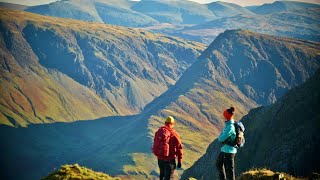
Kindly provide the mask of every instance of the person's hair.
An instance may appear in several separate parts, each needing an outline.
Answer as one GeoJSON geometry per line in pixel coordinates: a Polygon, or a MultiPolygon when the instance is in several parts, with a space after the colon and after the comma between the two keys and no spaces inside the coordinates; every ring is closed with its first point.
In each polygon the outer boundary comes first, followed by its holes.
{"type": "Polygon", "coordinates": [[[233,116],[235,112],[235,109],[232,105],[228,110],[227,108],[228,113],[232,114],[233,116]]]}

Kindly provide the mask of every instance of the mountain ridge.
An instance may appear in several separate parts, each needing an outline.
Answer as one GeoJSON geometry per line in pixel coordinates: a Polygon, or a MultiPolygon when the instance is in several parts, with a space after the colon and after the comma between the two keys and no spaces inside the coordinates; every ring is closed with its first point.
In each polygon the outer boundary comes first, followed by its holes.
{"type": "MultiPolygon", "coordinates": [[[[21,68],[28,69],[49,69],[57,71],[92,91],[100,101],[110,108],[112,113],[103,113],[99,116],[85,116],[89,119],[112,115],[127,115],[137,113],[151,100],[163,92],[180,77],[182,73],[196,58],[205,46],[195,42],[189,42],[163,35],[115,26],[73,20],[42,16],[25,12],[1,9],[1,27],[4,33],[2,35],[4,55],[1,74],[7,73],[10,77],[12,70],[21,68]],[[20,66],[9,67],[13,63],[18,63],[20,66]],[[20,56],[24,53],[25,58],[20,56]],[[21,52],[16,51],[21,48],[21,52]]],[[[13,108],[8,103],[5,107],[23,115],[24,109],[17,105],[13,108]]],[[[41,111],[51,106],[42,105],[33,108],[41,111]]],[[[9,94],[2,99],[8,100],[15,104],[9,94]]],[[[30,98],[26,101],[38,102],[39,98],[30,98]]],[[[20,118],[19,122],[24,125],[29,124],[20,118]]],[[[29,75],[30,80],[34,76],[38,77],[39,73],[29,75]]],[[[48,93],[40,89],[43,93],[43,97],[48,97],[48,93]]],[[[64,100],[58,97],[58,101],[62,105],[64,100]]],[[[25,86],[31,89],[32,82],[25,86]]],[[[80,115],[73,120],[82,119],[80,115]]],[[[64,80],[61,75],[59,81],[64,80]]],[[[54,94],[60,91],[55,89],[54,94]]],[[[48,99],[45,103],[51,103],[48,99]]],[[[48,117],[56,120],[58,118],[48,117]]],[[[63,116],[58,117],[64,120],[63,116]]],[[[69,92],[73,89],[69,87],[69,92]]]]}
{"type": "Polygon", "coordinates": [[[313,33],[319,31],[319,26],[316,25],[320,23],[319,22],[318,17],[320,17],[319,8],[311,8],[307,10],[299,10],[283,12],[278,12],[270,14],[262,15],[239,15],[230,17],[226,17],[210,21],[206,23],[184,28],[181,33],[188,35],[188,34],[193,35],[194,38],[202,38],[204,42],[209,42],[213,39],[219,34],[225,30],[232,29],[245,29],[253,31],[260,33],[285,37],[298,38],[302,39],[315,41],[319,42],[319,38],[317,33],[313,33]]]}
{"type": "Polygon", "coordinates": [[[218,36],[215,40],[202,54],[198,59],[215,58],[216,60],[214,64],[219,67],[218,71],[226,78],[230,79],[233,83],[237,84],[241,91],[249,97],[255,100],[257,103],[265,105],[273,101],[282,94],[284,89],[289,89],[303,82],[314,73],[319,66],[319,53],[317,49],[319,43],[308,41],[303,41],[292,39],[260,34],[245,30],[229,30],[218,36]],[[274,79],[265,79],[265,82],[259,82],[254,79],[259,78],[263,79],[268,73],[270,77],[270,71],[274,79]],[[266,92],[261,94],[255,91],[259,89],[262,91],[269,89],[269,93],[266,92]],[[251,51],[244,50],[244,47],[248,47],[251,51]],[[236,63],[241,60],[243,64],[236,63]],[[238,45],[243,43],[243,47],[238,45]],[[291,62],[295,58],[295,63],[291,62]],[[252,85],[257,86],[252,89],[252,85]],[[272,44],[277,44],[277,46],[271,45],[272,44]],[[268,53],[270,52],[278,52],[276,53],[268,53]],[[311,52],[310,56],[307,52],[311,52]],[[273,90],[268,88],[273,87],[273,90]],[[306,59],[301,57],[307,57],[306,59]],[[304,66],[304,68],[299,68],[304,66]]]}
{"type": "Polygon", "coordinates": [[[236,4],[224,2],[222,1],[216,1],[218,2],[214,2],[207,4],[208,8],[209,9],[218,17],[229,17],[241,14],[251,15],[255,14],[245,8],[236,4]]]}
{"type": "Polygon", "coordinates": [[[316,8],[320,8],[320,5],[318,4],[302,2],[292,1],[276,1],[270,4],[264,4],[252,10],[254,13],[259,14],[268,14],[276,12],[291,11],[300,10],[298,9],[316,8]]]}
{"type": "Polygon", "coordinates": [[[277,1],[271,4],[265,4],[249,9],[235,4],[223,2],[214,2],[207,4],[200,4],[196,2],[186,1],[157,1],[153,0],[149,1],[130,2],[126,0],[117,1],[113,0],[109,1],[97,0],[90,1],[80,0],[65,0],[39,6],[28,7],[24,10],[45,15],[77,19],[84,21],[89,21],[144,29],[199,42],[209,45],[219,34],[226,30],[242,28],[265,34],[296,38],[310,40],[320,42],[319,34],[320,30],[318,25],[320,17],[319,11],[320,5],[316,4],[290,1],[277,1]],[[259,13],[259,11],[269,11],[265,13],[259,13]]]}
{"type": "Polygon", "coordinates": [[[118,1],[114,0],[110,1],[96,0],[92,1],[78,0],[67,0],[65,1],[59,1],[44,5],[35,6],[25,9],[25,11],[46,15],[55,16],[65,18],[69,18],[81,20],[86,21],[91,21],[110,24],[126,26],[144,26],[153,24],[157,24],[157,21],[148,16],[131,10],[130,8],[132,5],[129,1],[123,0],[118,1]]]}

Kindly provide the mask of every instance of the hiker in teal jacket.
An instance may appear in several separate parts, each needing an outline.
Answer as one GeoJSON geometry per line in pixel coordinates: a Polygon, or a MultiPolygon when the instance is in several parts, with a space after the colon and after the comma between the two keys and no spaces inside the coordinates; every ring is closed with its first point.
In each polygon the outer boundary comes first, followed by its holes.
{"type": "Polygon", "coordinates": [[[236,132],[235,128],[233,124],[235,123],[233,119],[235,109],[234,107],[230,107],[229,109],[224,110],[223,114],[225,119],[225,125],[226,125],[223,131],[218,138],[219,142],[223,143],[225,145],[223,145],[216,161],[216,166],[218,170],[220,180],[235,180],[234,165],[234,159],[236,152],[237,154],[237,150],[236,148],[226,144],[224,142],[229,140],[233,141],[236,137],[236,132]]]}

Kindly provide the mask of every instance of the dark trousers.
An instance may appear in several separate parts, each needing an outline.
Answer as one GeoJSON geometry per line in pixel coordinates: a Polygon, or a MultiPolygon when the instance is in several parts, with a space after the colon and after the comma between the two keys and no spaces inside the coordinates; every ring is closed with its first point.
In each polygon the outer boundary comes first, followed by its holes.
{"type": "Polygon", "coordinates": [[[172,161],[168,161],[160,160],[158,158],[158,163],[160,171],[160,180],[168,180],[173,179],[174,171],[176,168],[176,163],[174,158],[172,161]]]}
{"type": "Polygon", "coordinates": [[[219,177],[220,180],[235,180],[234,165],[234,160],[235,154],[233,153],[228,153],[220,152],[216,161],[216,166],[218,171],[219,177]]]}

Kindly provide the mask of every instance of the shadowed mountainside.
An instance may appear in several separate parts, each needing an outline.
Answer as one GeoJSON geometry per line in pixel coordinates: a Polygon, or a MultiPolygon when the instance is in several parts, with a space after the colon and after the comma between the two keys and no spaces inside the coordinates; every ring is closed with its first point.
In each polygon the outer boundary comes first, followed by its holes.
{"type": "MultiPolygon", "coordinates": [[[[313,76],[300,86],[292,89],[277,102],[269,106],[257,108],[250,111],[249,114],[242,118],[241,121],[246,127],[246,143],[244,147],[240,149],[235,158],[236,172],[242,172],[251,168],[267,167],[277,171],[289,173],[293,175],[306,177],[312,175],[313,172],[320,172],[319,160],[319,156],[314,156],[320,149],[319,141],[320,137],[318,130],[320,127],[318,110],[320,107],[320,69],[313,76]]],[[[221,144],[216,139],[208,148],[206,153],[189,169],[184,172],[181,179],[187,179],[190,177],[194,177],[198,179],[215,179],[216,175],[215,160],[220,150],[221,144]]]]}
{"type": "Polygon", "coordinates": [[[42,16],[20,11],[16,11],[5,9],[0,9],[1,49],[2,54],[1,63],[1,123],[12,125],[16,124],[24,126],[30,123],[40,123],[98,118],[103,116],[118,115],[126,115],[138,113],[144,106],[162,93],[178,79],[186,69],[193,63],[205,46],[199,43],[187,42],[179,39],[157,34],[153,34],[145,31],[129,29],[115,26],[42,16]]]}
{"type": "MultiPolygon", "coordinates": [[[[128,116],[124,117],[112,117],[97,119],[90,121],[79,121],[71,123],[30,124],[27,128],[14,128],[2,125],[0,127],[0,136],[2,140],[8,137],[8,140],[2,142],[0,148],[1,153],[0,172],[0,179],[28,180],[39,179],[46,176],[55,169],[65,164],[72,164],[76,163],[101,172],[106,172],[111,175],[132,175],[133,177],[146,179],[148,175],[143,173],[143,171],[138,169],[131,171],[126,170],[126,166],[135,163],[132,155],[142,153],[150,153],[151,142],[147,134],[146,120],[139,120],[134,116],[128,116]]],[[[153,155],[149,155],[149,161],[142,162],[146,168],[154,163],[150,159],[153,155]]]]}

